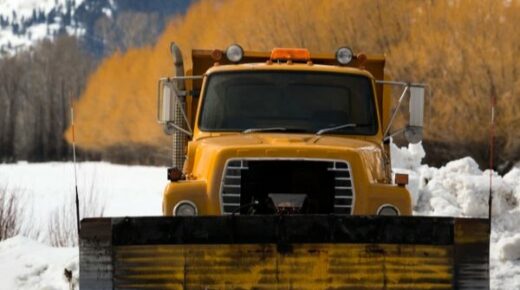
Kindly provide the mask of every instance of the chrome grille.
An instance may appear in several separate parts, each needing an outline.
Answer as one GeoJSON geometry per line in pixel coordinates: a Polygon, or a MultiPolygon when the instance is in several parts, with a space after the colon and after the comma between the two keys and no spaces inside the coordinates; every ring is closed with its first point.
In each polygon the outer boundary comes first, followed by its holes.
{"type": "Polygon", "coordinates": [[[233,160],[228,162],[222,179],[221,188],[221,209],[223,214],[230,214],[239,210],[240,204],[241,185],[241,181],[242,171],[248,169],[246,160],[233,160]]]}
{"type": "Polygon", "coordinates": [[[334,213],[343,214],[352,214],[352,211],[354,203],[354,193],[353,184],[350,167],[348,163],[343,161],[335,161],[331,163],[331,167],[327,169],[334,172],[335,176],[335,185],[334,189],[335,193],[334,198],[334,213]]]}

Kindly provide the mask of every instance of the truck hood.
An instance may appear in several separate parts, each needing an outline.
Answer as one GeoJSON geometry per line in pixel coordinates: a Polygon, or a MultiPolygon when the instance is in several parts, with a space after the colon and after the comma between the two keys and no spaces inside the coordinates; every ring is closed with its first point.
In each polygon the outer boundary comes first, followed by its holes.
{"type": "Polygon", "coordinates": [[[202,178],[212,173],[205,166],[198,165],[221,163],[230,158],[291,158],[314,159],[340,159],[348,161],[354,159],[361,162],[369,174],[369,178],[373,181],[385,179],[385,174],[382,147],[375,143],[359,139],[331,136],[320,136],[305,134],[252,133],[254,134],[238,134],[203,138],[190,143],[188,150],[188,160],[185,171],[197,178],[202,178]]]}
{"type": "Polygon", "coordinates": [[[273,146],[290,146],[305,147],[328,146],[336,146],[344,148],[367,150],[369,146],[372,149],[381,149],[372,142],[357,139],[341,137],[320,135],[298,134],[290,134],[256,133],[251,134],[246,134],[228,135],[215,137],[205,138],[199,141],[200,145],[206,147],[216,147],[220,148],[235,147],[250,146],[269,145],[269,147],[273,146]]]}

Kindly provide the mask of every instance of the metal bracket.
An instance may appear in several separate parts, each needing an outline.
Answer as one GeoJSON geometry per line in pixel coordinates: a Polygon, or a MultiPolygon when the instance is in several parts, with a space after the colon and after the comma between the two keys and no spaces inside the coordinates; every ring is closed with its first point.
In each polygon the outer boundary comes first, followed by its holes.
{"type": "Polygon", "coordinates": [[[402,103],[407,92],[409,91],[410,87],[425,87],[425,84],[417,83],[411,83],[399,81],[376,80],[375,82],[378,84],[396,86],[402,87],[403,89],[400,96],[397,104],[393,111],[392,115],[383,135],[383,140],[386,141],[392,137],[406,131],[407,128],[402,128],[396,131],[389,133],[390,129],[396,117],[402,103]]]}

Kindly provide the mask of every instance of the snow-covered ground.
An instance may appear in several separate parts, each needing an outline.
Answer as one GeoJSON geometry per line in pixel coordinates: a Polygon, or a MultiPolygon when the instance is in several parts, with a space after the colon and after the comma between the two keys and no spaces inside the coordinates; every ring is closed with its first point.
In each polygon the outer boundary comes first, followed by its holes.
{"type": "MultiPolygon", "coordinates": [[[[84,162],[77,165],[78,187],[80,203],[90,203],[83,206],[104,207],[104,216],[130,216],[161,215],[162,192],[167,181],[165,168],[138,166],[124,166],[101,162],[84,162]]],[[[46,238],[45,233],[52,214],[57,210],[62,210],[65,202],[69,206],[74,207],[74,168],[72,163],[37,163],[31,164],[24,162],[14,164],[0,164],[0,188],[7,187],[7,192],[13,192],[23,200],[25,220],[24,228],[30,227],[44,229],[40,241],[45,242],[46,238]]],[[[92,216],[92,211],[81,212],[82,217],[92,216]]]]}
{"type": "Polygon", "coordinates": [[[54,248],[22,236],[16,236],[0,243],[0,284],[0,290],[29,289],[62,290],[69,289],[69,284],[64,275],[64,269],[68,269],[73,272],[74,276],[72,283],[77,286],[78,268],[78,248],[54,248]]]}
{"type": "Polygon", "coordinates": [[[65,29],[68,35],[82,36],[86,30],[79,24],[74,22],[73,18],[69,24],[65,25],[61,23],[62,20],[58,13],[66,13],[69,8],[72,17],[76,8],[82,4],[84,0],[26,0],[22,1],[18,0],[0,0],[0,16],[7,24],[0,26],[0,53],[3,52],[10,54],[25,50],[40,40],[54,38],[54,35],[59,33],[61,28],[65,29]],[[44,15],[50,19],[36,20],[40,15],[44,15]],[[21,31],[25,24],[26,31],[21,31]]]}
{"type": "MultiPolygon", "coordinates": [[[[62,211],[65,205],[74,208],[74,169],[72,163],[36,163],[32,164],[21,162],[16,164],[0,164],[0,189],[7,187],[7,192],[14,192],[23,202],[24,228],[33,239],[19,236],[0,242],[0,290],[27,289],[43,289],[47,290],[70,289],[63,273],[65,268],[73,272],[75,280],[78,276],[78,248],[54,248],[49,246],[48,229],[52,216],[58,211],[62,211]],[[41,232],[27,231],[31,228],[37,228],[41,232]]],[[[77,170],[78,180],[78,189],[80,200],[96,206],[104,206],[104,216],[140,216],[161,215],[162,192],[167,181],[165,168],[138,166],[123,166],[100,162],[86,162],[78,164],[77,170]]],[[[76,222],[73,215],[69,222],[76,222]]],[[[89,216],[92,212],[87,212],[85,216],[89,216]]]]}
{"type": "MultiPolygon", "coordinates": [[[[0,14],[11,18],[14,10],[18,18],[28,18],[32,16],[33,10],[39,11],[48,12],[60,5],[66,6],[67,0],[26,0],[22,1],[18,0],[0,0],[0,6],[1,10],[0,14]]],[[[79,6],[84,0],[75,0],[73,2],[75,7],[79,6]]]]}
{"type": "MultiPolygon", "coordinates": [[[[404,172],[410,175],[409,188],[413,194],[415,215],[486,217],[487,212],[490,172],[480,170],[474,160],[467,158],[453,161],[440,168],[435,168],[420,164],[425,154],[421,145],[411,145],[406,148],[392,147],[392,159],[395,172],[404,172]]],[[[88,196],[97,196],[97,204],[105,205],[104,216],[147,215],[161,215],[161,193],[166,181],[164,168],[135,166],[123,166],[103,163],[85,162],[78,165],[79,192],[83,201],[88,196]]],[[[78,255],[77,248],[54,248],[47,245],[48,241],[46,234],[40,234],[36,240],[19,236],[0,242],[0,289],[68,289],[68,283],[64,275],[64,268],[73,272],[73,283],[78,276],[78,255]]],[[[0,164],[0,187],[6,186],[24,199],[26,221],[40,228],[44,233],[50,221],[49,217],[57,209],[62,208],[64,203],[72,204],[74,191],[73,168],[70,163],[51,163],[35,164],[19,163],[17,164],[0,164]]],[[[520,208],[518,204],[520,200],[520,167],[516,167],[503,177],[493,173],[493,220],[491,254],[491,289],[520,289],[520,208]]]]}

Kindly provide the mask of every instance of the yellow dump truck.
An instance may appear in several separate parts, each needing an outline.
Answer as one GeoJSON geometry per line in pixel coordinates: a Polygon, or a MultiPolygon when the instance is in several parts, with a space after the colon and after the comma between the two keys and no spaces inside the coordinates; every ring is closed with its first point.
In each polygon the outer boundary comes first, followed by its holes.
{"type": "Polygon", "coordinates": [[[192,68],[185,70],[180,49],[173,43],[171,49],[175,66],[175,76],[161,79],[158,86],[158,120],[173,140],[173,163],[167,174],[169,181],[164,192],[162,217],[133,217],[86,219],[81,222],[80,243],[80,289],[489,289],[489,220],[483,219],[413,217],[410,193],[406,190],[407,175],[391,173],[389,138],[402,133],[411,142],[419,142],[422,136],[425,85],[385,80],[383,56],[355,55],[349,47],[341,47],[333,54],[314,54],[303,48],[276,48],[268,52],[245,51],[238,45],[232,45],[225,50],[192,50],[192,68]],[[391,131],[399,106],[409,105],[409,123],[401,129],[391,131]],[[401,88],[399,100],[393,105],[390,87],[401,88]]]}

